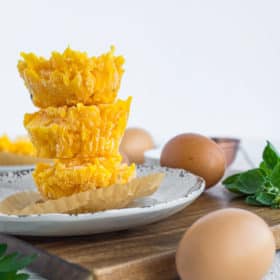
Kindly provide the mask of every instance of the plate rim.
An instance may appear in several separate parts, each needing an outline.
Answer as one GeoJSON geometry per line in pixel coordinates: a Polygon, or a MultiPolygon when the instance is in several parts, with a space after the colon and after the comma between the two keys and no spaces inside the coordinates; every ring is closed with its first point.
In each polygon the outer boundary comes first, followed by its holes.
{"type": "Polygon", "coordinates": [[[0,165],[0,173],[11,173],[24,171],[28,171],[30,172],[34,170],[35,166],[34,164],[31,164],[27,165],[0,165]]]}
{"type": "MultiPolygon", "coordinates": [[[[26,222],[37,221],[39,217],[41,222],[50,220],[57,221],[68,221],[85,220],[95,218],[97,219],[115,216],[133,216],[133,214],[146,213],[156,212],[165,209],[167,209],[181,205],[189,201],[193,201],[201,195],[205,189],[205,181],[203,178],[183,169],[157,166],[163,169],[169,169],[176,170],[179,172],[183,172],[196,178],[196,184],[191,188],[196,188],[183,196],[175,199],[164,201],[159,202],[154,205],[150,205],[139,207],[135,207],[116,209],[112,209],[90,213],[73,214],[61,213],[31,214],[33,215],[9,215],[0,213],[0,222],[15,222],[24,221],[26,222]]],[[[142,168],[149,167],[153,167],[148,164],[143,164],[138,167],[142,168]]]]}
{"type": "Polygon", "coordinates": [[[103,219],[107,217],[111,218],[113,213],[113,215],[117,214],[118,217],[132,215],[130,216],[136,215],[140,213],[145,213],[156,212],[165,209],[167,209],[181,205],[189,201],[193,201],[201,195],[205,188],[205,182],[202,178],[199,188],[182,197],[168,201],[164,201],[156,204],[147,206],[116,209],[111,209],[103,211],[99,211],[94,213],[68,214],[58,213],[40,214],[24,215],[8,215],[0,213],[0,222],[5,221],[13,221],[17,222],[20,220],[27,222],[30,222],[39,218],[41,222],[51,219],[54,221],[57,220],[57,221],[62,219],[63,221],[70,220],[85,220],[93,218],[97,219],[101,218],[103,219]]]}

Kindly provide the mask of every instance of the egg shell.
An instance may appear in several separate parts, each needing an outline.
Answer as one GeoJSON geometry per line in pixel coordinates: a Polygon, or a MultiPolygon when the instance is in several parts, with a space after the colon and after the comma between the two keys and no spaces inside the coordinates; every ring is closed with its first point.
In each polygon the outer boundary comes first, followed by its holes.
{"type": "Polygon", "coordinates": [[[213,141],[209,138],[198,134],[186,133],[178,135],[167,142],[162,151],[160,159],[160,164],[164,166],[176,168],[182,168],[204,178],[206,182],[206,187],[210,187],[216,184],[223,177],[226,167],[226,161],[224,153],[220,147],[213,141]]]}
{"type": "Polygon", "coordinates": [[[179,244],[176,255],[176,262],[177,270],[182,280],[261,280],[268,270],[272,263],[275,252],[275,243],[273,235],[266,223],[258,216],[248,211],[240,209],[229,208],[215,211],[197,220],[186,232],[179,244]]]}
{"type": "Polygon", "coordinates": [[[145,130],[141,128],[128,128],[125,132],[120,145],[120,150],[127,155],[128,159],[130,163],[135,163],[140,164],[144,162],[144,152],[147,150],[154,148],[154,142],[151,135],[145,130]]]}

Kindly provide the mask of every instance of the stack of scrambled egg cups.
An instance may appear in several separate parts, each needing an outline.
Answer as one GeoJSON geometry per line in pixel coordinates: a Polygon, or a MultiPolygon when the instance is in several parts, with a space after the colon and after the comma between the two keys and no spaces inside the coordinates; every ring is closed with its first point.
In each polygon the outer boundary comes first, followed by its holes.
{"type": "Polygon", "coordinates": [[[23,60],[19,60],[18,67],[19,71],[30,93],[33,102],[40,110],[31,114],[25,114],[24,124],[29,133],[32,142],[36,149],[38,157],[55,159],[53,163],[37,163],[33,176],[39,191],[45,198],[54,199],[89,190],[98,187],[105,187],[115,184],[125,184],[133,178],[135,173],[135,165],[127,165],[122,163],[122,158],[119,152],[119,145],[125,130],[130,109],[131,97],[126,100],[116,100],[122,77],[124,60],[122,56],[114,56],[114,49],[107,53],[98,57],[88,57],[86,53],[77,52],[68,48],[62,54],[54,52],[49,60],[30,54],[22,54],[23,60]]]}

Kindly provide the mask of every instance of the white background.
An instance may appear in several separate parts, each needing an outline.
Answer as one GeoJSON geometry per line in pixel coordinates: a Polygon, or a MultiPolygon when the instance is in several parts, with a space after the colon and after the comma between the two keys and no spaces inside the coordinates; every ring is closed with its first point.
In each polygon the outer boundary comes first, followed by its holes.
{"type": "Polygon", "coordinates": [[[0,130],[12,135],[25,133],[22,123],[23,113],[36,110],[30,100],[27,92],[17,72],[16,66],[20,51],[32,51],[38,54],[48,56],[52,50],[62,51],[69,45],[75,49],[86,51],[91,55],[97,55],[108,50],[111,44],[115,45],[118,54],[123,54],[126,58],[126,70],[120,93],[123,98],[131,94],[134,98],[129,124],[143,127],[150,131],[158,142],[180,132],[198,132],[210,135],[227,135],[265,139],[279,138],[280,52],[279,16],[280,8],[280,1],[239,0],[165,1],[100,1],[46,1],[10,0],[0,2],[0,28],[1,32],[0,63],[1,98],[0,105],[0,130]]]}

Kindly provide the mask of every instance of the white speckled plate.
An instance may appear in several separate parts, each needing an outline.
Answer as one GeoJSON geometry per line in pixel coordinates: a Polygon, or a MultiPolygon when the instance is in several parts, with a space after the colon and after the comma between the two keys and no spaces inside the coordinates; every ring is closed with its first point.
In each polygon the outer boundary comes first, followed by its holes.
{"type": "Polygon", "coordinates": [[[161,152],[163,148],[163,146],[159,146],[159,147],[154,149],[148,150],[144,153],[144,157],[145,163],[152,165],[160,165],[160,158],[161,152]]]}
{"type": "MultiPolygon", "coordinates": [[[[129,207],[122,209],[110,210],[94,213],[74,215],[64,214],[52,214],[21,216],[11,216],[0,214],[0,232],[5,233],[21,235],[46,236],[60,236],[83,235],[96,233],[116,231],[144,225],[159,221],[172,215],[186,207],[199,197],[205,187],[205,183],[203,179],[185,171],[180,169],[175,169],[156,166],[142,165],[137,167],[137,176],[143,176],[151,173],[160,172],[164,172],[166,175],[160,187],[153,195],[135,201],[129,207]]],[[[20,171],[12,173],[10,172],[0,174],[0,199],[18,191],[27,190],[34,190],[35,186],[31,176],[31,171],[20,171]]]]}

